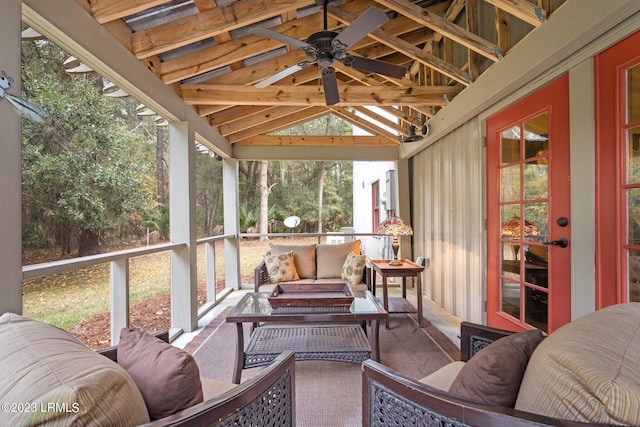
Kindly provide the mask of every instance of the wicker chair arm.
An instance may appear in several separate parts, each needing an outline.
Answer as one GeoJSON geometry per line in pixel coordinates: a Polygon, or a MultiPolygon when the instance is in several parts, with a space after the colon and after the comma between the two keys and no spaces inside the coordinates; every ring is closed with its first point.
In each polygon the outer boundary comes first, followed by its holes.
{"type": "Polygon", "coordinates": [[[461,360],[466,362],[475,354],[482,349],[498,339],[513,334],[514,332],[469,322],[462,322],[460,327],[461,331],[461,360]]]}
{"type": "Polygon", "coordinates": [[[259,287],[270,283],[266,266],[265,262],[262,260],[254,270],[254,286],[255,292],[259,292],[259,287]]]}
{"type": "Polygon", "coordinates": [[[362,425],[366,427],[385,427],[391,425],[408,425],[404,422],[411,418],[411,425],[442,426],[456,427],[467,426],[539,426],[543,425],[558,426],[585,426],[589,424],[567,421],[538,415],[504,407],[487,405],[460,398],[409,378],[373,360],[366,360],[362,366],[362,425]]]}
{"type": "Polygon", "coordinates": [[[247,381],[217,397],[191,407],[172,415],[145,425],[150,427],[165,426],[217,426],[221,425],[250,426],[267,425],[277,427],[295,427],[295,354],[289,350],[281,353],[273,362],[247,381]]]}

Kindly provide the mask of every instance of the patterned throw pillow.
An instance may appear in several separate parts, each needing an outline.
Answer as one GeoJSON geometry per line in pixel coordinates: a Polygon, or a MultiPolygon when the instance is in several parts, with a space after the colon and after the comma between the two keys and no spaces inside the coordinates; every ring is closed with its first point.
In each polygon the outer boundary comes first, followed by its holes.
{"type": "Polygon", "coordinates": [[[357,255],[353,252],[348,254],[342,269],[341,278],[347,280],[351,285],[355,285],[359,284],[362,280],[366,264],[366,255],[357,255]]]}
{"type": "Polygon", "coordinates": [[[285,281],[292,281],[299,280],[299,276],[296,269],[293,252],[291,250],[290,252],[273,255],[265,255],[264,259],[268,274],[270,283],[277,283],[285,281]]]}

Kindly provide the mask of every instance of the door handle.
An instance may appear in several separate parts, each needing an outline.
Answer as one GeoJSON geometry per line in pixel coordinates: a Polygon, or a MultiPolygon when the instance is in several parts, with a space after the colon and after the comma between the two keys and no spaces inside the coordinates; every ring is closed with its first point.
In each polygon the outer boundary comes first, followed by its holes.
{"type": "Polygon", "coordinates": [[[568,245],[568,241],[566,238],[562,238],[560,239],[551,241],[547,241],[541,242],[545,245],[549,245],[558,246],[562,248],[566,248],[568,245]]]}

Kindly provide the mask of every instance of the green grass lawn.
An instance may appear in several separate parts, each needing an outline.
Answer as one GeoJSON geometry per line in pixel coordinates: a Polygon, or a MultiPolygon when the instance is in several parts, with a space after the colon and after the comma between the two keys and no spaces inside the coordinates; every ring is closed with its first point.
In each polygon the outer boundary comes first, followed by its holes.
{"type": "MultiPolygon", "coordinates": [[[[110,307],[110,265],[106,263],[79,270],[66,272],[46,277],[26,280],[23,284],[23,314],[57,326],[66,330],[83,321],[87,321],[94,315],[108,311],[110,307]]],[[[130,295],[130,304],[152,297],[170,292],[170,254],[167,252],[132,258],[129,263],[130,295]]],[[[269,243],[279,243],[292,244],[291,239],[273,239],[269,241],[263,241],[243,239],[240,245],[240,266],[243,283],[253,283],[253,271],[269,247],[269,243]]],[[[224,248],[222,242],[216,242],[216,280],[224,279],[224,248]]],[[[197,284],[205,283],[206,272],[205,265],[205,245],[198,245],[198,261],[197,284]]],[[[314,238],[296,239],[296,244],[316,242],[314,238]]]]}

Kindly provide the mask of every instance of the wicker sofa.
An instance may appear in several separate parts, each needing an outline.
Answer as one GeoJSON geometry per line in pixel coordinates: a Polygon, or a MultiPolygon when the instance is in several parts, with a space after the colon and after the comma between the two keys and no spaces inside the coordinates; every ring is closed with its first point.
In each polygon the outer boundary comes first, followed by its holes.
{"type": "Polygon", "coordinates": [[[51,325],[11,313],[5,313],[0,318],[0,400],[3,404],[0,419],[1,425],[20,425],[24,426],[55,425],[129,426],[138,425],[162,426],[195,425],[236,425],[240,426],[267,425],[291,427],[295,425],[295,358],[293,352],[286,351],[253,377],[239,385],[199,377],[197,366],[189,354],[166,343],[168,332],[152,335],[129,329],[129,336],[116,347],[98,351],[91,350],[68,333],[51,325]]]}
{"type": "Polygon", "coordinates": [[[542,425],[563,426],[606,425],[640,425],[640,303],[628,303],[608,307],[582,317],[560,328],[530,348],[531,352],[529,358],[511,344],[518,343],[518,334],[464,322],[461,326],[461,361],[453,362],[421,380],[410,379],[376,362],[368,360],[363,363],[362,387],[363,391],[363,426],[411,425],[446,426],[508,426],[542,425]],[[510,396],[515,403],[511,406],[489,403],[493,396],[510,396]],[[522,374],[508,359],[521,358],[522,374]],[[459,385],[476,387],[470,394],[459,385]]]}
{"type": "Polygon", "coordinates": [[[254,270],[254,281],[255,291],[271,293],[278,283],[314,284],[321,283],[347,283],[356,291],[368,289],[369,269],[366,265],[365,257],[361,256],[355,261],[359,262],[359,267],[350,267],[349,262],[354,255],[360,255],[361,240],[354,241],[338,244],[281,245],[272,245],[265,257],[254,270]],[[283,280],[275,279],[267,264],[271,261],[268,257],[280,256],[286,264],[285,255],[292,257],[297,278],[293,280],[283,280]]]}

